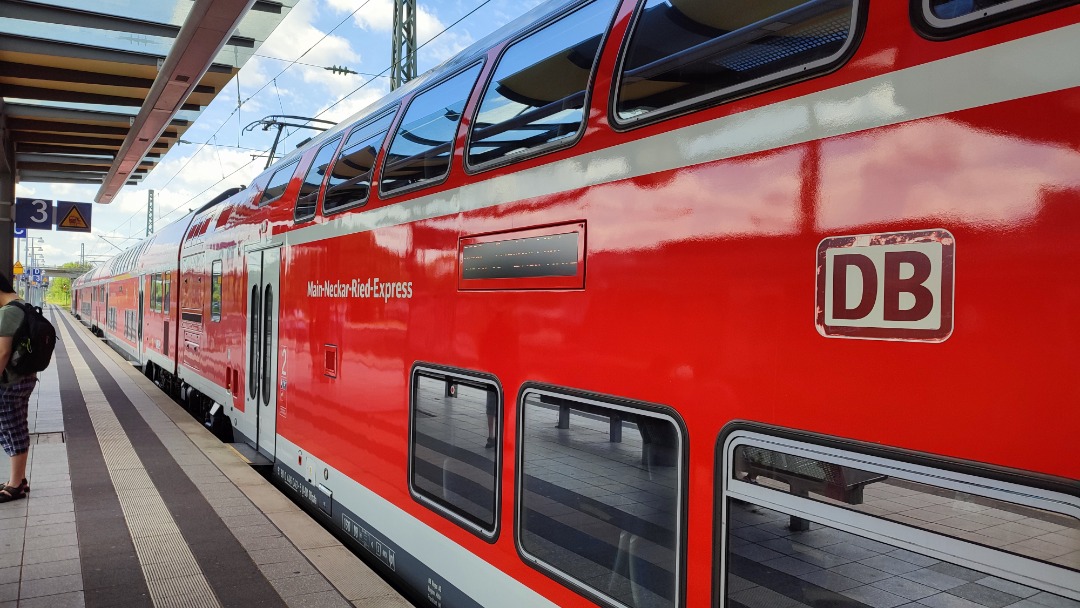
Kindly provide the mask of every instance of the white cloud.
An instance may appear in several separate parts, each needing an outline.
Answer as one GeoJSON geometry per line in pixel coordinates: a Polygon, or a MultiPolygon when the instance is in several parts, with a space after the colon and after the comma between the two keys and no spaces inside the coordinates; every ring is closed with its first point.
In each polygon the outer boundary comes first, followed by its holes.
{"type": "MultiPolygon", "coordinates": [[[[249,98],[244,109],[250,113],[280,113],[301,115],[318,105],[325,105],[325,99],[337,99],[355,88],[357,83],[356,76],[335,74],[323,68],[337,65],[356,70],[362,57],[348,39],[336,33],[327,35],[332,26],[318,27],[320,5],[316,2],[300,2],[290,13],[259,50],[260,54],[280,60],[256,57],[250,62],[251,74],[245,66],[243,86],[249,98]]],[[[334,18],[335,26],[341,18],[334,18]]]]}
{"type": "Polygon", "coordinates": [[[388,83],[380,86],[377,82],[366,86],[350,97],[339,103],[327,111],[328,103],[319,108],[318,113],[327,112],[319,118],[340,122],[345,120],[376,102],[388,93],[388,83]]]}
{"type": "MultiPolygon", "coordinates": [[[[154,202],[163,216],[178,208],[197,207],[228,188],[248,184],[262,169],[264,160],[252,159],[252,152],[221,147],[205,146],[192,156],[169,159],[161,164],[155,172],[154,179],[145,181],[146,189],[158,187],[154,202]]],[[[140,196],[139,191],[133,191],[131,200],[118,200],[124,207],[145,208],[146,198],[145,189],[140,196]]],[[[174,220],[183,213],[178,211],[168,217],[174,220]]]]}
{"type": "MultiPolygon", "coordinates": [[[[443,33],[447,26],[430,5],[418,4],[416,9],[417,35],[417,45],[423,45],[438,35],[439,37],[421,50],[417,63],[425,63],[425,67],[419,67],[420,72],[442,62],[472,43],[473,37],[460,26],[454,30],[443,33]]],[[[393,0],[327,0],[328,7],[340,12],[352,12],[363,3],[362,8],[353,15],[353,20],[356,26],[364,30],[380,34],[381,43],[387,50],[392,47],[393,9],[393,0]]],[[[379,71],[387,66],[378,66],[379,71]]]]}

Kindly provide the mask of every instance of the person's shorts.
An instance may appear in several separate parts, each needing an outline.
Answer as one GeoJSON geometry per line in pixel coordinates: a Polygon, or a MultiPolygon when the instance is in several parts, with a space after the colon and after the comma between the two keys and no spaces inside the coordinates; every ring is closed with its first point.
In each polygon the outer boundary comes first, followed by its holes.
{"type": "Polygon", "coordinates": [[[8,457],[27,452],[29,448],[28,415],[28,405],[31,394],[37,382],[36,376],[31,376],[21,379],[5,387],[0,387],[0,443],[8,457]]]}

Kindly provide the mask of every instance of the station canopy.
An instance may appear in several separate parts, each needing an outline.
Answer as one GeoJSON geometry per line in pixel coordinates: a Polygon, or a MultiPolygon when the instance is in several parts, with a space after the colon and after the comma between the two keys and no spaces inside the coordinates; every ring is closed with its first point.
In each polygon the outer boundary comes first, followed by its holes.
{"type": "Polygon", "coordinates": [[[1,0],[0,5],[0,109],[7,134],[14,143],[16,179],[23,182],[101,184],[95,201],[109,203],[124,184],[138,184],[180,139],[202,110],[219,94],[299,0],[1,0]]]}

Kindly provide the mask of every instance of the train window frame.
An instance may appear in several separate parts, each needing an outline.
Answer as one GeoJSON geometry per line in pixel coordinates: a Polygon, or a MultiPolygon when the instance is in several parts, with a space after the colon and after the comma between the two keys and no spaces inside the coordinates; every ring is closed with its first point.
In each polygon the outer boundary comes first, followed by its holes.
{"type": "Polygon", "coordinates": [[[161,311],[165,314],[170,314],[171,275],[172,277],[171,271],[162,272],[162,304],[161,311]]]}
{"type": "Polygon", "coordinates": [[[262,334],[262,345],[260,379],[262,398],[262,406],[269,405],[272,394],[272,379],[276,370],[271,366],[274,347],[274,336],[280,311],[274,304],[275,292],[274,285],[268,283],[263,286],[262,299],[263,312],[262,317],[263,326],[261,330],[262,334]]]}
{"type": "Polygon", "coordinates": [[[805,64],[800,64],[758,77],[742,83],[685,99],[629,117],[620,117],[619,107],[620,95],[625,75],[625,66],[646,5],[651,0],[639,0],[632,14],[630,23],[621,42],[612,81],[607,111],[609,123],[615,131],[627,131],[673,118],[787,86],[794,83],[823,76],[839,69],[849,61],[859,47],[865,30],[868,0],[851,0],[852,12],[850,33],[840,50],[825,58],[805,64]]]}
{"type": "Polygon", "coordinates": [[[210,320],[213,322],[220,322],[222,314],[222,260],[213,260],[211,270],[210,293],[210,320]]]}
{"type": "Polygon", "coordinates": [[[262,311],[261,290],[258,284],[253,284],[251,288],[248,304],[248,318],[247,359],[248,375],[247,380],[248,398],[257,404],[260,374],[261,350],[258,346],[262,326],[261,317],[262,311]]]}
{"type": "Polygon", "coordinates": [[[458,150],[456,144],[461,135],[462,121],[469,104],[477,94],[477,85],[485,67],[485,59],[472,61],[412,95],[390,128],[392,135],[388,137],[379,170],[379,198],[384,200],[418,191],[424,188],[440,185],[448,180],[454,169],[454,156],[458,150]],[[386,190],[386,171],[394,168],[389,163],[389,157],[393,150],[394,143],[405,126],[405,122],[409,117],[409,112],[417,101],[427,94],[461,76],[476,68],[476,73],[464,102],[461,113],[455,126],[453,135],[448,143],[450,147],[446,170],[442,175],[424,179],[390,190],[386,190]]]}
{"type": "MultiPolygon", "coordinates": [[[[718,437],[715,456],[714,514],[713,606],[726,606],[727,562],[731,501],[756,506],[811,525],[815,524],[928,558],[1044,592],[1062,595],[1070,592],[1066,575],[1056,584],[1056,575],[1069,570],[1068,566],[1050,564],[1001,548],[995,548],[933,530],[934,522],[922,522],[922,527],[862,510],[844,507],[840,502],[817,499],[768,484],[737,479],[735,451],[747,446],[877,474],[906,483],[924,485],[945,492],[949,491],[1080,520],[1080,493],[1066,482],[1042,476],[1023,477],[1016,471],[849,440],[738,420],[725,426],[718,437]]],[[[1080,593],[1073,590],[1074,599],[1080,600],[1080,593]]]]}
{"type": "MultiPolygon", "coordinates": [[[[529,553],[523,541],[523,527],[526,517],[524,511],[529,504],[525,496],[526,452],[526,402],[530,396],[549,397],[558,400],[576,402],[586,416],[596,416],[593,412],[598,409],[622,412],[667,422],[675,429],[679,442],[675,453],[678,469],[673,477],[677,484],[673,494],[677,502],[673,510],[675,521],[674,542],[674,574],[672,607],[683,607],[686,601],[689,494],[689,433],[684,421],[675,409],[663,405],[536,382],[527,382],[522,385],[517,400],[516,426],[517,444],[515,473],[514,534],[515,547],[522,561],[551,579],[603,606],[614,608],[627,608],[621,601],[577,578],[572,574],[529,553]]],[[[616,564],[622,556],[622,535],[630,531],[623,529],[616,551],[616,564]]]]}
{"type": "Polygon", "coordinates": [[[573,147],[582,139],[587,128],[591,103],[600,59],[610,36],[611,29],[621,3],[617,0],[584,0],[568,8],[563,12],[556,13],[530,29],[519,34],[505,44],[496,59],[480,91],[478,101],[469,122],[463,153],[465,170],[469,174],[476,174],[540,156],[556,151],[573,147]],[[606,1],[610,3],[611,13],[606,24],[599,32],[600,40],[589,70],[583,92],[584,96],[580,110],[582,115],[576,131],[572,137],[542,144],[519,153],[500,156],[491,160],[475,163],[470,162],[470,153],[474,144],[474,137],[477,122],[491,87],[496,84],[495,80],[502,62],[513,49],[519,45],[528,43],[531,38],[542,33],[550,27],[579,15],[591,5],[596,5],[606,1]]]}
{"type": "MultiPolygon", "coordinates": [[[[353,126],[345,137],[331,167],[327,180],[343,157],[345,153],[349,148],[349,141],[353,135],[375,124],[389,116],[390,120],[379,146],[368,178],[369,186],[367,195],[363,198],[348,203],[327,208],[326,203],[333,191],[342,189],[344,183],[331,187],[328,180],[321,199],[320,205],[324,216],[329,216],[364,206],[372,199],[372,191],[371,184],[374,180],[382,158],[389,144],[390,135],[395,125],[401,105],[398,103],[373,113],[368,117],[353,126]]],[[[348,182],[357,183],[353,180],[345,180],[348,182]]]]}
{"type": "Polygon", "coordinates": [[[973,11],[953,18],[941,18],[934,15],[930,4],[931,0],[910,0],[910,16],[913,26],[922,37],[932,41],[944,41],[961,37],[1077,3],[1077,0],[1007,0],[998,5],[973,11]]]}
{"type": "Polygon", "coordinates": [[[162,297],[163,291],[160,272],[157,272],[150,275],[150,312],[161,312],[162,304],[162,297]]]}
{"type": "Polygon", "coordinates": [[[318,212],[320,200],[329,170],[325,171],[320,177],[314,191],[303,194],[304,187],[310,183],[308,178],[318,174],[319,160],[325,152],[329,151],[329,157],[323,167],[331,170],[344,138],[339,134],[319,146],[313,157],[310,164],[304,173],[294,205],[294,225],[313,220],[318,212]],[[302,210],[311,210],[301,215],[302,210]]]}
{"type": "Polygon", "coordinates": [[[494,543],[498,538],[501,530],[502,508],[502,474],[504,463],[503,439],[505,411],[505,400],[503,388],[497,377],[487,373],[427,363],[415,363],[410,372],[409,393],[408,476],[408,485],[410,494],[414,500],[449,520],[488,543],[494,543]],[[464,385],[476,388],[480,385],[494,388],[497,400],[494,427],[495,442],[494,449],[492,524],[488,527],[463,513],[446,500],[433,496],[416,485],[416,419],[419,409],[417,405],[418,380],[421,376],[438,381],[440,376],[446,383],[448,393],[451,380],[457,380],[456,385],[464,385]]]}
{"type": "Polygon", "coordinates": [[[292,179],[298,168],[300,158],[296,158],[273,172],[261,191],[259,201],[256,206],[261,207],[267,206],[282,198],[287,190],[292,179]],[[268,198],[266,193],[269,191],[274,180],[279,175],[286,175],[287,179],[284,181],[281,193],[268,198]]]}

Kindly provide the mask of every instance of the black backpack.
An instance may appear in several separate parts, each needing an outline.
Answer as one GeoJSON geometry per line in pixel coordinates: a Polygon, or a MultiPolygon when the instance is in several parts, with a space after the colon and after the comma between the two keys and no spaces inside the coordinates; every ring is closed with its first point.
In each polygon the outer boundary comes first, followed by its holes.
{"type": "Polygon", "coordinates": [[[23,376],[42,371],[49,366],[56,342],[56,332],[54,327],[44,316],[41,308],[22,302],[13,301],[9,303],[18,307],[23,310],[24,316],[23,320],[13,339],[13,349],[7,367],[18,375],[23,376]]]}

